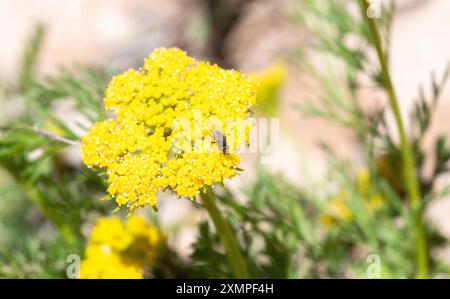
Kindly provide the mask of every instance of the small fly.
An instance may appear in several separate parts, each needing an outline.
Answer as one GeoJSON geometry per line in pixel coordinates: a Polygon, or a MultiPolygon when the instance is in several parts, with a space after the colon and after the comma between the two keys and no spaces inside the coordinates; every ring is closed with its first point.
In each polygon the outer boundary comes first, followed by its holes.
{"type": "Polygon", "coordinates": [[[228,150],[228,146],[226,138],[221,132],[217,130],[213,130],[212,132],[214,140],[217,145],[219,149],[223,154],[227,154],[229,149],[228,150]]]}

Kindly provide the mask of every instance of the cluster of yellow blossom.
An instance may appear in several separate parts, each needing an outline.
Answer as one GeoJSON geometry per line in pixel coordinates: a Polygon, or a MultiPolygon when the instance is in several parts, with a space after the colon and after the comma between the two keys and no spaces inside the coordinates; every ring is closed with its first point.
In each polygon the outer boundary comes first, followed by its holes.
{"type": "MultiPolygon", "coordinates": [[[[325,213],[323,213],[321,219],[324,224],[328,226],[333,226],[340,222],[349,222],[353,221],[353,214],[349,206],[350,199],[346,192],[340,192],[339,194],[331,199],[325,213]]],[[[384,198],[380,192],[373,191],[370,184],[370,173],[365,169],[361,169],[358,174],[356,185],[356,196],[363,200],[363,210],[370,214],[377,210],[383,204],[384,198]]]]}
{"type": "Polygon", "coordinates": [[[119,217],[101,218],[92,231],[90,240],[85,253],[85,260],[82,261],[80,268],[80,278],[142,278],[144,274],[144,268],[152,266],[161,254],[163,249],[164,239],[157,228],[147,223],[142,217],[133,215],[124,223],[119,217]]]}
{"type": "Polygon", "coordinates": [[[252,74],[252,77],[255,81],[258,87],[257,90],[257,100],[258,104],[256,107],[256,111],[262,115],[267,116],[273,116],[277,113],[278,109],[278,101],[280,90],[285,80],[287,73],[287,68],[285,64],[281,62],[276,62],[259,72],[252,74]]]}
{"type": "Polygon", "coordinates": [[[156,192],[169,189],[184,197],[194,197],[201,188],[234,176],[238,174],[236,166],[241,162],[237,153],[239,146],[248,141],[250,126],[247,120],[250,114],[250,109],[256,102],[256,86],[252,80],[238,72],[195,60],[177,48],[160,48],[151,53],[145,61],[142,69],[136,70],[131,69],[114,77],[111,81],[105,93],[104,104],[106,109],[114,111],[117,118],[96,123],[82,139],[82,160],[89,167],[106,169],[108,185],[108,192],[116,201],[119,206],[126,205],[131,210],[149,204],[154,207],[157,203],[156,192]],[[226,139],[229,151],[225,152],[211,135],[213,130],[220,130],[226,139]],[[237,130],[240,137],[235,138],[237,130]]]}

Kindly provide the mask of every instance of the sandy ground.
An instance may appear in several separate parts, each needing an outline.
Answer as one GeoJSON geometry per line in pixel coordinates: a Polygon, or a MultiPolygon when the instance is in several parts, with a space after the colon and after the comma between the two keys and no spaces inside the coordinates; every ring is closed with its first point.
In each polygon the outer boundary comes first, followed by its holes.
{"type": "MultiPolygon", "coordinates": [[[[39,21],[45,22],[49,28],[48,36],[39,66],[41,71],[48,74],[55,73],[61,65],[109,63],[121,68],[138,66],[150,50],[156,47],[177,45],[195,32],[201,22],[199,1],[177,0],[133,0],[129,1],[45,0],[36,1],[22,0],[0,0],[0,77],[11,78],[16,77],[18,57],[24,40],[33,24],[39,21]]],[[[393,79],[404,111],[409,108],[417,93],[417,87],[420,82],[428,84],[432,69],[439,75],[450,57],[450,17],[450,0],[401,0],[399,4],[399,12],[394,23],[391,58],[393,79]]],[[[356,145],[353,133],[321,120],[303,118],[291,105],[308,99],[311,88],[300,70],[290,66],[288,79],[282,92],[280,117],[282,133],[279,152],[272,170],[279,171],[295,182],[304,184],[313,178],[319,178],[324,171],[323,157],[318,150],[317,141],[326,140],[344,157],[351,157],[362,163],[361,151],[356,145]]],[[[231,35],[229,45],[232,63],[247,71],[263,68],[275,60],[282,52],[306,43],[308,38],[302,30],[285,20],[282,15],[290,8],[290,0],[266,1],[257,1],[245,12],[240,24],[231,35]]],[[[167,226],[175,225],[177,219],[188,219],[194,222],[198,220],[188,202],[171,202],[172,207],[162,208],[161,216],[167,226]],[[166,215],[169,209],[172,216],[166,215]]],[[[436,134],[441,132],[448,133],[450,125],[446,119],[450,106],[450,86],[447,86],[431,133],[424,148],[431,152],[430,144],[436,134]]],[[[446,235],[450,238],[450,200],[440,200],[430,208],[429,217],[436,221],[446,235]]],[[[175,242],[182,248],[186,248],[192,240],[192,234],[187,232],[186,236],[175,242]]],[[[248,173],[243,181],[251,180],[252,174],[248,173]]],[[[191,45],[192,50],[196,55],[196,47],[191,45]]]]}

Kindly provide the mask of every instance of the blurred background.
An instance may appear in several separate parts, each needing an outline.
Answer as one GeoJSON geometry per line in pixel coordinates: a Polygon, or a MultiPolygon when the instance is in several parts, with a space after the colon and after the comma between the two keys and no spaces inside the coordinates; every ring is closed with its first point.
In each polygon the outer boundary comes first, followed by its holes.
{"type": "MultiPolygon", "coordinates": [[[[41,0],[37,1],[19,0],[0,0],[0,80],[12,80],[18,77],[21,57],[25,42],[38,23],[46,27],[46,35],[36,67],[36,73],[43,77],[55,75],[62,69],[78,65],[107,66],[120,71],[130,68],[139,68],[144,58],[154,49],[160,47],[179,47],[198,59],[212,61],[222,67],[258,74],[272,67],[279,67],[284,74],[277,99],[277,110],[272,116],[279,118],[281,134],[279,150],[268,168],[274,173],[279,173],[295,185],[312,188],[327,176],[326,159],[319,143],[325,139],[339,157],[352,160],[356,164],[364,165],[364,156],[355,132],[319,118],[303,117],[293,106],[306,102],[317,94],[317,87],[302,67],[294,62],[293,56],[314,41],[314,36],[295,19],[298,0],[98,0],[41,0]]],[[[396,0],[397,8],[392,30],[390,64],[393,78],[404,113],[411,108],[420,84],[429,82],[431,72],[442,74],[450,55],[450,2],[445,0],[396,0]]],[[[189,254],[189,248],[195,237],[195,224],[203,218],[190,203],[179,201],[162,201],[160,216],[162,225],[169,227],[181,222],[185,224],[176,240],[170,240],[186,258],[189,254]]],[[[439,133],[448,134],[450,127],[447,114],[450,109],[450,86],[445,86],[430,132],[423,145],[427,161],[433,161],[433,141],[439,133]]],[[[450,198],[434,201],[427,212],[427,217],[436,223],[441,233],[450,238],[450,198]]],[[[7,101],[0,99],[0,125],[26,108],[19,101],[7,101]]],[[[234,180],[228,185],[236,190],[255,179],[255,168],[250,166],[254,161],[250,158],[243,160],[245,171],[239,180],[234,180]]],[[[68,103],[63,102],[51,108],[57,116],[70,122],[77,117],[68,103]]],[[[376,101],[384,102],[383,95],[366,92],[363,96],[363,109],[372,109],[376,101]]],[[[64,158],[75,167],[82,167],[76,146],[65,150],[64,158]]],[[[439,253],[450,263],[450,248],[444,248],[439,253]]]]}
{"type": "MultiPolygon", "coordinates": [[[[308,44],[312,37],[293,19],[293,8],[297,1],[289,0],[236,0],[226,1],[216,0],[120,1],[99,1],[75,0],[59,1],[43,0],[33,1],[0,1],[1,32],[0,37],[1,45],[0,51],[1,77],[16,77],[22,48],[27,37],[37,23],[44,23],[48,28],[44,48],[38,63],[39,72],[50,75],[57,73],[62,66],[83,65],[110,65],[119,69],[135,68],[140,66],[145,56],[157,47],[180,47],[195,57],[212,61],[222,66],[249,72],[259,71],[278,61],[285,61],[291,52],[308,44]]],[[[450,39],[446,38],[448,17],[446,10],[450,5],[446,0],[397,0],[397,12],[393,26],[391,56],[393,77],[404,108],[410,110],[412,101],[418,90],[410,87],[428,80],[430,72],[443,73],[450,48],[450,39]]],[[[300,70],[291,64],[288,68],[289,73],[280,96],[280,118],[297,135],[291,146],[298,150],[307,152],[308,160],[318,155],[311,163],[315,165],[321,161],[319,153],[315,153],[318,139],[328,139],[344,155],[351,157],[359,155],[353,146],[351,133],[323,123],[319,120],[302,119],[292,107],[292,103],[301,102],[311,90],[300,70]]],[[[445,130],[445,118],[449,103],[444,99],[441,104],[446,107],[437,117],[436,130],[445,130]]],[[[300,179],[299,168],[288,159],[282,167],[293,178],[300,179]]]]}

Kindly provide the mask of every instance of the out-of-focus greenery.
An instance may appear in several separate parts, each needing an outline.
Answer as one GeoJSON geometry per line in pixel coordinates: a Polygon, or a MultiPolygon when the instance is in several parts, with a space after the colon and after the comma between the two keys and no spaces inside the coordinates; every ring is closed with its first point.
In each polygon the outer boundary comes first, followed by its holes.
{"type": "Polygon", "coordinates": [[[0,197],[0,226],[2,230],[2,247],[0,251],[0,276],[13,277],[65,277],[65,257],[71,253],[81,253],[84,246],[85,238],[82,232],[83,225],[97,214],[104,214],[110,209],[109,205],[96,200],[102,196],[105,186],[101,178],[89,170],[72,165],[63,157],[68,145],[40,133],[44,132],[76,141],[80,138],[68,125],[65,121],[57,118],[52,108],[56,102],[71,99],[75,101],[75,109],[89,119],[94,120],[102,117],[101,100],[106,80],[110,75],[105,71],[88,68],[79,68],[73,72],[63,71],[57,76],[42,79],[35,74],[35,66],[44,37],[45,28],[38,24],[25,47],[18,79],[12,82],[2,82],[1,105],[7,108],[13,104],[19,112],[13,116],[3,115],[0,131],[0,168],[1,172],[0,197]]]}
{"type": "MultiPolygon", "coordinates": [[[[300,60],[301,64],[318,83],[320,96],[299,108],[307,115],[324,118],[354,130],[359,139],[366,166],[370,173],[370,183],[372,187],[379,189],[384,198],[383,209],[388,213],[373,223],[367,222],[373,217],[367,217],[364,223],[352,223],[351,228],[372,233],[366,236],[370,250],[379,255],[387,272],[383,273],[387,277],[414,277],[417,270],[413,265],[414,255],[414,225],[411,221],[413,211],[407,208],[407,200],[400,145],[391,134],[393,128],[387,122],[391,112],[386,105],[380,105],[371,111],[363,111],[361,100],[377,90],[387,91],[379,64],[375,59],[375,45],[366,20],[366,10],[360,5],[362,1],[347,2],[336,0],[328,1],[301,1],[298,18],[305,27],[309,29],[316,39],[311,48],[303,49],[300,60]],[[323,60],[328,59],[329,65],[311,63],[317,55],[323,60]]],[[[434,188],[438,177],[447,172],[450,152],[448,145],[448,136],[439,136],[434,143],[436,161],[433,167],[432,176],[426,178],[422,175],[425,168],[425,154],[422,149],[423,140],[427,136],[441,91],[447,80],[449,69],[439,79],[432,73],[430,95],[425,94],[423,87],[419,88],[419,96],[410,115],[409,139],[415,159],[415,168],[419,176],[419,186],[422,192],[421,213],[425,210],[430,201],[447,194],[448,186],[439,191],[434,188]]],[[[434,252],[447,242],[433,227],[431,223],[424,221],[430,264],[430,275],[448,273],[448,266],[439,261],[434,252]]],[[[390,35],[395,8],[395,0],[381,7],[381,18],[377,20],[383,44],[383,50],[389,60],[390,35]]],[[[365,244],[360,240],[347,240],[350,247],[365,244]]],[[[349,183],[338,186],[349,196],[349,183]]],[[[352,167],[341,170],[341,173],[352,173],[352,167]]],[[[339,233],[340,237],[349,236],[349,233],[339,233]]]]}
{"type": "MultiPolygon", "coordinates": [[[[366,277],[372,254],[380,258],[382,277],[414,277],[416,272],[412,216],[407,204],[401,169],[400,149],[387,126],[388,109],[382,106],[371,112],[362,110],[360,101],[368,86],[384,91],[380,67],[372,60],[373,43],[357,2],[334,0],[301,0],[298,19],[316,38],[312,48],[304,49],[295,61],[317,81],[320,94],[300,108],[309,116],[320,117],[353,129],[359,138],[360,149],[366,159],[364,167],[355,166],[353,161],[341,161],[324,142],[323,149],[327,157],[327,177],[316,183],[319,188],[303,188],[262,167],[256,168],[257,177],[241,191],[243,200],[225,187],[217,188],[218,204],[236,233],[253,278],[297,278],[366,277]],[[319,66],[311,62],[317,56],[322,58],[319,66]]],[[[67,159],[66,150],[77,150],[80,134],[92,123],[105,118],[102,102],[104,90],[114,71],[107,68],[79,67],[61,70],[57,76],[43,77],[35,72],[42,43],[45,39],[45,28],[38,25],[25,46],[20,71],[17,80],[0,82],[0,104],[4,107],[14,105],[19,112],[1,120],[0,129],[0,251],[0,277],[66,277],[66,257],[72,253],[83,254],[89,235],[89,229],[98,217],[111,214],[113,203],[99,200],[106,194],[104,180],[89,169],[67,159]],[[70,103],[74,113],[81,117],[70,123],[54,114],[57,102],[70,103]]],[[[217,234],[210,222],[201,222],[189,261],[180,258],[175,250],[168,249],[163,261],[146,277],[174,277],[225,278],[232,276],[217,234]]],[[[422,88],[411,115],[410,138],[416,159],[416,167],[420,172],[424,167],[424,154],[420,146],[427,133],[443,86],[447,78],[447,72],[438,79],[432,75],[430,96],[422,88]]],[[[421,178],[420,185],[424,199],[424,210],[429,202],[446,194],[450,187],[436,190],[435,183],[440,176],[447,173],[450,150],[447,136],[440,136],[435,142],[435,162],[431,177],[421,178]]],[[[433,253],[448,241],[426,220],[426,235],[430,250],[430,276],[449,275],[450,268],[433,253]]],[[[266,100],[259,113],[274,115],[284,73],[277,70],[273,86],[264,93],[266,100]]],[[[379,26],[388,51],[394,6],[384,6],[379,26]]]]}

